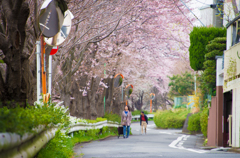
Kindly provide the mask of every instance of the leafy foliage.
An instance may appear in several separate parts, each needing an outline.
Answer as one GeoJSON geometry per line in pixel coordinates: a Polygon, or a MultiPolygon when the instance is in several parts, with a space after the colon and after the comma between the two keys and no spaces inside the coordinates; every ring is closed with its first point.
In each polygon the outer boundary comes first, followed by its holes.
{"type": "Polygon", "coordinates": [[[162,111],[158,111],[154,116],[154,122],[158,128],[163,128],[165,129],[170,128],[174,128],[179,129],[177,128],[182,128],[186,119],[187,115],[189,112],[189,110],[185,109],[178,109],[174,111],[168,110],[162,111]]]}
{"type": "Polygon", "coordinates": [[[200,117],[200,121],[201,131],[205,137],[207,137],[207,133],[208,123],[208,116],[209,110],[210,109],[206,108],[201,112],[200,117]]]}
{"type": "Polygon", "coordinates": [[[104,118],[105,118],[109,121],[118,122],[120,124],[121,123],[121,119],[120,115],[111,113],[105,113],[104,118]]]}
{"type": "MultiPolygon", "coordinates": [[[[189,46],[190,65],[195,71],[202,70],[203,70],[203,63],[205,60],[205,54],[207,53],[206,46],[209,42],[210,41],[217,37],[226,37],[226,29],[224,28],[206,27],[194,27],[192,32],[190,34],[190,48],[189,46]]],[[[224,46],[222,45],[217,48],[223,48],[224,46]]],[[[222,42],[220,38],[217,42],[222,42]]],[[[215,45],[216,44],[214,44],[213,49],[215,45]]]]}
{"type": "Polygon", "coordinates": [[[41,149],[37,156],[37,158],[55,157],[60,158],[69,158],[74,156],[74,153],[73,148],[77,143],[88,142],[88,141],[101,139],[106,137],[112,135],[112,136],[117,135],[117,129],[116,127],[112,128],[106,127],[106,126],[101,129],[93,129],[85,131],[78,131],[73,133],[73,137],[70,137],[70,136],[60,132],[60,130],[56,132],[56,134],[54,138],[50,141],[49,142],[45,147],[41,149]]]}
{"type": "Polygon", "coordinates": [[[204,64],[203,68],[205,69],[202,75],[204,83],[202,83],[207,85],[208,93],[212,94],[212,91],[215,91],[216,83],[216,63],[215,56],[217,55],[219,56],[223,55],[223,50],[227,49],[226,48],[226,37],[219,37],[209,42],[211,43],[206,46],[206,50],[209,52],[206,55],[206,59],[204,63],[202,64],[204,64]],[[215,55],[214,57],[213,59],[213,55],[215,55]]]}
{"type": "Polygon", "coordinates": [[[34,128],[38,127],[40,125],[44,125],[47,127],[55,125],[61,124],[65,127],[69,125],[69,118],[67,113],[65,113],[65,109],[59,108],[55,108],[53,104],[49,104],[49,107],[46,103],[42,106],[38,106],[40,105],[34,106],[29,106],[28,104],[27,108],[23,108],[19,107],[19,106],[13,109],[7,109],[7,107],[0,108],[0,132],[9,132],[16,133],[20,135],[22,135],[26,133],[32,133],[34,132],[34,128]]]}
{"type": "Polygon", "coordinates": [[[170,80],[169,85],[168,85],[170,88],[169,94],[171,97],[174,96],[182,96],[191,95],[193,93],[194,89],[194,77],[191,73],[187,72],[184,73],[180,75],[174,75],[171,77],[168,76],[168,77],[170,80]]]}
{"type": "MultiPolygon", "coordinates": [[[[132,112],[132,114],[133,116],[138,115],[140,115],[142,111],[140,110],[136,110],[132,112]]],[[[149,114],[149,112],[148,111],[144,111],[143,110],[144,114],[149,114]]]]}
{"type": "Polygon", "coordinates": [[[188,124],[188,128],[187,128],[191,133],[194,132],[199,132],[201,130],[200,121],[200,114],[202,113],[198,113],[191,115],[189,118],[188,124]]]}

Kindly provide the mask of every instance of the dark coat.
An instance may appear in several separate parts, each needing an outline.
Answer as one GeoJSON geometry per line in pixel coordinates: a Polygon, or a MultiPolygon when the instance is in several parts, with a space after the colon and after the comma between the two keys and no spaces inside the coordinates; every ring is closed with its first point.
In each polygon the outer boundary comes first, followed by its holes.
{"type": "MultiPolygon", "coordinates": [[[[148,117],[144,114],[145,119],[147,124],[148,124],[148,117]]],[[[142,117],[141,119],[142,115],[140,115],[140,126],[142,123],[142,117]]]]}

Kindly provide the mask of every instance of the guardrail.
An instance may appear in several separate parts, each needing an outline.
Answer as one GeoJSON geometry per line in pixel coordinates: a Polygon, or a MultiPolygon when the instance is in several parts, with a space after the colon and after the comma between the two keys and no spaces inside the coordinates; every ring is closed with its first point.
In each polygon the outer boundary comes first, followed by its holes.
{"type": "MultiPolygon", "coordinates": [[[[36,130],[37,133],[35,135],[33,134],[26,134],[22,137],[16,134],[12,133],[0,133],[0,157],[7,158],[13,158],[17,157],[22,158],[30,158],[35,156],[45,144],[47,144],[55,135],[55,133],[58,129],[58,127],[54,127],[44,130],[44,126],[39,126],[36,130]]],[[[78,123],[70,125],[70,128],[69,126],[67,131],[67,129],[63,129],[62,132],[72,133],[73,132],[83,130],[96,129],[100,129],[104,127],[104,126],[113,127],[118,127],[119,125],[120,124],[113,122],[109,121],[101,121],[103,122],[93,123],[94,124],[88,123],[78,122],[78,123]]]]}
{"type": "MultiPolygon", "coordinates": [[[[140,115],[134,115],[136,116],[132,116],[132,120],[139,120],[140,119],[140,115]]],[[[152,119],[154,118],[154,114],[149,114],[145,115],[149,118],[153,118],[152,119]]]]}

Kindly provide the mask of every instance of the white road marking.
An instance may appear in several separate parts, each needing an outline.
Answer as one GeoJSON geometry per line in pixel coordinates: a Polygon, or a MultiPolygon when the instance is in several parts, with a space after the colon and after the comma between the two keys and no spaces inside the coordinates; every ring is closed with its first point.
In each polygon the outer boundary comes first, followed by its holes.
{"type": "Polygon", "coordinates": [[[172,135],[172,133],[168,132],[158,132],[162,134],[167,134],[172,135]]]}
{"type": "Polygon", "coordinates": [[[188,137],[189,137],[191,136],[183,135],[179,137],[170,144],[169,147],[174,148],[185,150],[198,153],[204,153],[208,152],[204,150],[199,150],[188,148],[186,148],[182,146],[184,142],[185,141],[186,141],[188,137]]]}

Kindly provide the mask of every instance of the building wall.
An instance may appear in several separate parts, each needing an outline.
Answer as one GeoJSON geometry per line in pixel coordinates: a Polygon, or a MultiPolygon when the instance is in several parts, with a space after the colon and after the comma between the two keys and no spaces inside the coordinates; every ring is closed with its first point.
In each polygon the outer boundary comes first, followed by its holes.
{"type": "Polygon", "coordinates": [[[209,109],[208,127],[207,138],[208,136],[208,146],[217,146],[217,99],[216,97],[212,97],[211,106],[209,109]]]}
{"type": "Polygon", "coordinates": [[[209,7],[211,6],[206,6],[208,7],[204,7],[200,8],[200,11],[201,15],[200,19],[205,26],[214,26],[215,24],[216,18],[213,17],[216,16],[214,11],[215,10],[209,7]]]}
{"type": "Polygon", "coordinates": [[[240,110],[240,88],[237,88],[233,89],[233,97],[232,112],[233,110],[232,117],[232,146],[235,147],[240,147],[240,141],[239,143],[240,136],[239,138],[240,131],[239,133],[240,128],[239,123],[240,125],[240,116],[239,118],[240,110]]]}
{"type": "MultiPolygon", "coordinates": [[[[228,91],[232,90],[232,146],[235,147],[240,147],[240,121],[240,73],[240,43],[239,43],[229,47],[229,49],[225,51],[224,56],[224,92],[228,92],[228,91]]],[[[229,27],[227,32],[228,34],[227,38],[229,39],[230,37],[229,35],[230,31],[229,27]]]]}
{"type": "Polygon", "coordinates": [[[230,49],[230,48],[232,44],[232,27],[233,29],[232,24],[231,26],[227,28],[227,39],[226,50],[230,49]]]}

